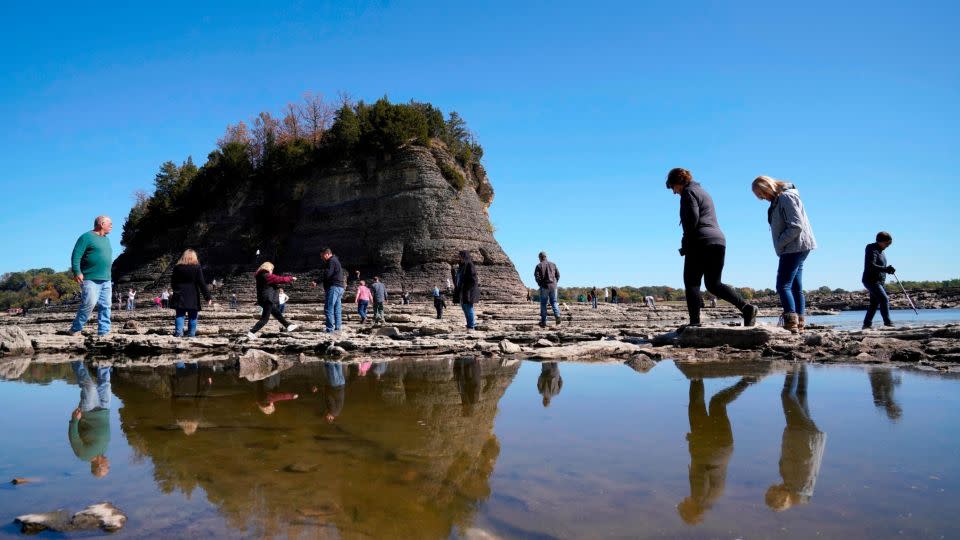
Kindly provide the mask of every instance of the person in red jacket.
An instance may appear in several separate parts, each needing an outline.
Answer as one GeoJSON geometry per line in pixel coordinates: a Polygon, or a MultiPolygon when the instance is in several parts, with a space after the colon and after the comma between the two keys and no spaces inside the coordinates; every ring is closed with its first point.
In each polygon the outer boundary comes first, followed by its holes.
{"type": "Polygon", "coordinates": [[[257,290],[257,303],[262,309],[261,318],[247,334],[248,339],[258,339],[257,332],[265,326],[272,315],[281,323],[288,333],[298,328],[298,325],[292,324],[285,318],[279,309],[279,297],[277,285],[286,284],[296,281],[296,277],[273,275],[274,264],[268,261],[261,264],[257,270],[255,275],[257,290]]]}

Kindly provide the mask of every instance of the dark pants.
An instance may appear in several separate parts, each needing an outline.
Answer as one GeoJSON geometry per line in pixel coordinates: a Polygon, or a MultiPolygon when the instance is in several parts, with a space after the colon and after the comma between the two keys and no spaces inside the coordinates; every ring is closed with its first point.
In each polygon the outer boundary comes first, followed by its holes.
{"type": "Polygon", "coordinates": [[[888,325],[892,324],[889,311],[889,298],[882,283],[872,283],[862,282],[869,293],[870,298],[870,302],[863,324],[865,326],[872,326],[872,321],[879,307],[884,324],[888,325]]]}
{"type": "Polygon", "coordinates": [[[434,299],[434,304],[437,314],[437,319],[441,319],[442,317],[444,306],[444,301],[439,298],[434,299]]]}
{"type": "Polygon", "coordinates": [[[272,304],[261,305],[262,309],[262,313],[259,320],[250,331],[250,332],[255,334],[265,326],[269,320],[271,315],[272,315],[281,323],[284,328],[290,325],[289,321],[284,318],[277,305],[270,303],[272,304]]]}
{"type": "Polygon", "coordinates": [[[699,247],[688,250],[685,256],[684,273],[684,283],[689,317],[692,324],[700,324],[700,309],[703,301],[700,289],[702,279],[705,283],[706,289],[718,298],[725,300],[742,310],[746,303],[732,287],[722,283],[721,278],[725,256],[725,246],[712,245],[699,247]]]}

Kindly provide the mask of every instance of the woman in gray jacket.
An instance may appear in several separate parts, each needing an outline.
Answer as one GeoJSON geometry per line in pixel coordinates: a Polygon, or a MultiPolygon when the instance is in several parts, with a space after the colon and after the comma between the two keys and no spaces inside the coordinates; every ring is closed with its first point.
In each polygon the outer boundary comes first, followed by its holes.
{"type": "Polygon", "coordinates": [[[803,264],[812,249],[816,248],[815,238],[797,189],[793,184],[777,180],[767,176],[759,176],[752,182],[752,190],[758,199],[769,201],[768,218],[775,250],[779,258],[776,286],[784,313],[784,328],[794,333],[802,332],[804,327],[805,299],[802,286],[802,276],[803,264]]]}

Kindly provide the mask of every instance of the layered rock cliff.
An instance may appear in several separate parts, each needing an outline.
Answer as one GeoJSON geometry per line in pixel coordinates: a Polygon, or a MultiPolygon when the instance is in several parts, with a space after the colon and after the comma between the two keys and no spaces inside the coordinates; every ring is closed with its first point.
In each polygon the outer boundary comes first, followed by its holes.
{"type": "Polygon", "coordinates": [[[495,239],[487,211],[494,192],[482,166],[475,162],[464,166],[449,153],[442,142],[433,140],[429,147],[409,144],[389,153],[322,166],[307,167],[293,177],[266,185],[253,177],[237,179],[219,200],[205,201],[201,211],[171,224],[160,234],[138,235],[114,264],[115,289],[137,288],[148,292],[168,285],[170,271],[183,249],[190,247],[198,251],[208,280],[224,280],[221,294],[236,291],[242,300],[254,296],[252,273],[260,260],[274,261],[277,273],[289,273],[302,278],[294,300],[313,300],[323,292],[304,285],[317,275],[322,264],[321,250],[330,246],[351,275],[358,269],[365,280],[379,274],[394,294],[404,288],[413,295],[428,295],[435,285],[444,290],[460,249],[472,252],[482,284],[482,299],[509,301],[525,299],[525,289],[514,266],[495,239]]]}

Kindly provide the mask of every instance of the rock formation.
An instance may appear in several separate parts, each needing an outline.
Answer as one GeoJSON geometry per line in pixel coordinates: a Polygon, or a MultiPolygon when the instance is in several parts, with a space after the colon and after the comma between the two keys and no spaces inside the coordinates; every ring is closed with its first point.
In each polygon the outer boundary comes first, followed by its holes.
{"type": "MultiPolygon", "coordinates": [[[[208,280],[223,279],[228,290],[234,291],[243,299],[253,298],[252,272],[257,265],[256,251],[260,249],[261,259],[275,262],[278,272],[313,279],[322,264],[321,249],[331,247],[347,271],[359,270],[365,279],[380,274],[393,294],[404,288],[415,295],[425,296],[436,286],[444,288],[460,249],[471,251],[480,276],[483,300],[518,301],[525,298],[526,291],[513,264],[494,238],[487,210],[494,193],[482,165],[475,163],[463,168],[437,140],[429,148],[410,144],[382,157],[304,170],[299,178],[264,187],[252,179],[238,182],[226,200],[210,201],[208,209],[189,223],[171,223],[168,231],[130,244],[114,264],[115,290],[124,291],[130,287],[155,290],[168,285],[170,270],[184,248],[197,248],[208,280]]],[[[298,300],[319,298],[322,290],[304,288],[296,293],[298,300]]]]}

